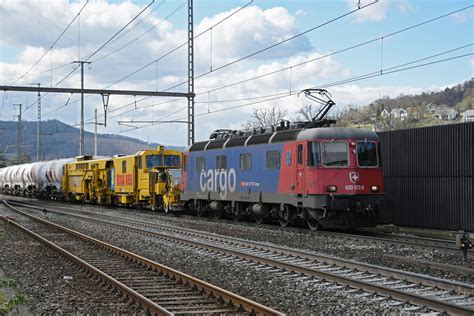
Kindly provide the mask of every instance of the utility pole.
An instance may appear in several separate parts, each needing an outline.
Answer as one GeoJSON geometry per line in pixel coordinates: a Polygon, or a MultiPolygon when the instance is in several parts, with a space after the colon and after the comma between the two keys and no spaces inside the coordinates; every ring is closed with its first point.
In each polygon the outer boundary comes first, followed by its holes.
{"type": "MultiPolygon", "coordinates": [[[[40,151],[41,145],[41,120],[41,95],[39,90],[37,95],[38,97],[37,105],[38,103],[38,112],[37,131],[37,159],[36,159],[39,163],[40,159],[40,155],[41,149],[40,151]]],[[[41,83],[32,83],[29,85],[36,85],[40,88],[41,83]]]]}
{"type": "Polygon", "coordinates": [[[194,59],[193,38],[194,40],[193,31],[193,0],[188,0],[188,94],[191,96],[188,96],[188,145],[192,145],[194,142],[195,131],[194,130],[194,59]]]}
{"type": "Polygon", "coordinates": [[[97,118],[97,109],[95,109],[95,127],[94,144],[94,156],[97,156],[97,123],[98,125],[97,118]]]}
{"type": "Polygon", "coordinates": [[[17,160],[18,164],[21,164],[21,151],[20,147],[21,143],[21,118],[22,108],[22,104],[13,104],[13,106],[19,106],[18,123],[18,129],[17,148],[17,160]]]}
{"type": "MultiPolygon", "coordinates": [[[[79,155],[82,156],[84,155],[84,92],[82,91],[81,94],[81,115],[80,132],[79,151],[79,155]]],[[[72,63],[79,63],[81,68],[81,90],[83,90],[84,90],[84,64],[89,64],[92,62],[82,61],[75,61],[72,63]]]]}

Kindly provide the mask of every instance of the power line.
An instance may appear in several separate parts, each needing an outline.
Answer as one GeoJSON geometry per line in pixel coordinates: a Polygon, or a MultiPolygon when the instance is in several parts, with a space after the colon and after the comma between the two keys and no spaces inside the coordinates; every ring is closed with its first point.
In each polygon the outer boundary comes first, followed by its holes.
{"type": "MultiPolygon", "coordinates": [[[[469,53],[446,58],[412,66],[403,67],[417,62],[422,61],[451,52],[458,49],[452,49],[447,51],[426,57],[413,61],[384,69],[383,68],[381,73],[379,70],[362,75],[339,81],[317,86],[313,88],[327,88],[349,83],[373,78],[418,68],[441,63],[474,55],[474,53],[469,53]]],[[[231,110],[248,106],[285,98],[292,96],[300,90],[293,90],[291,93],[287,92],[281,95],[277,94],[267,96],[268,98],[264,100],[247,103],[225,108],[197,114],[194,116],[198,117],[212,114],[231,110]]],[[[156,124],[150,124],[118,132],[116,133],[123,133],[134,130],[149,127],[156,124]]],[[[184,118],[179,118],[175,120],[181,120],[184,118]]]]}
{"type": "MultiPolygon", "coordinates": [[[[355,12],[365,8],[378,2],[378,0],[351,11],[318,25],[299,33],[292,36],[279,42],[266,47],[255,52],[212,70],[206,73],[202,74],[194,78],[196,79],[200,78],[212,72],[217,71],[224,68],[261,53],[265,51],[273,48],[283,44],[294,39],[324,26],[338,20],[355,12]]],[[[187,44],[186,42],[173,49],[167,53],[163,55],[157,59],[141,67],[135,71],[125,76],[108,86],[109,87],[115,84],[127,79],[135,74],[152,65],[156,62],[172,53],[187,44]]],[[[195,39],[207,32],[211,30],[215,27],[229,18],[236,13],[240,11],[253,2],[253,0],[220,21],[197,35],[193,38],[195,39]]],[[[173,86],[164,91],[176,88],[188,82],[187,80],[183,82],[173,86]]],[[[136,102],[140,102],[148,98],[146,97],[136,102]]],[[[128,104],[121,107],[122,108],[129,106],[131,104],[128,104]]]]}
{"type": "Polygon", "coordinates": [[[126,28],[135,20],[145,11],[153,4],[155,0],[152,0],[149,4],[132,19],[124,26],[118,31],[102,45],[95,51],[84,60],[87,61],[91,58],[97,53],[101,50],[108,44],[119,34],[126,28]]]}
{"type": "MultiPolygon", "coordinates": [[[[153,4],[155,0],[152,0],[149,4],[124,26],[110,38],[88,57],[85,61],[89,60],[89,59],[102,49],[119,34],[129,25],[136,19],[153,4]]],[[[77,66],[56,84],[54,87],[56,87],[59,85],[72,75],[79,67],[80,66],[77,66]]],[[[34,105],[37,104],[37,100],[24,109],[23,112],[25,112],[34,105]]],[[[46,93],[41,96],[40,101],[46,94],[46,93]]],[[[46,114],[48,114],[56,111],[51,111],[46,114]]],[[[79,16],[80,12],[79,14],[75,17],[79,16]]],[[[87,0],[88,3],[89,0],[87,0]]]]}
{"type": "MultiPolygon", "coordinates": [[[[154,60],[125,76],[114,82],[108,86],[106,87],[110,87],[120,82],[129,78],[139,72],[145,69],[164,58],[181,48],[187,45],[187,41],[186,41],[154,60]]],[[[195,36],[194,37],[195,40],[210,30],[223,22],[234,15],[242,10],[252,3],[253,3],[254,0],[252,0],[237,10],[227,16],[210,27],[195,36]]]]}
{"type": "MultiPolygon", "coordinates": [[[[359,7],[358,8],[336,17],[330,20],[318,25],[297,34],[291,36],[285,39],[247,55],[225,64],[203,73],[193,79],[198,79],[215,72],[235,64],[252,57],[266,51],[293,40],[301,36],[334,22],[365,8],[374,4],[378,2],[378,0],[375,1],[359,7]]],[[[187,83],[187,81],[184,81],[174,86],[171,88],[175,88],[187,83]]]]}
{"type": "Polygon", "coordinates": [[[114,54],[135,42],[149,33],[158,26],[165,21],[166,21],[175,14],[186,5],[186,2],[184,2],[176,8],[162,20],[146,30],[145,32],[118,48],[110,52],[103,56],[91,61],[93,63],[95,63],[108,57],[113,54],[114,54]]]}
{"type": "MultiPolygon", "coordinates": [[[[311,63],[316,61],[361,47],[378,41],[383,38],[387,38],[413,29],[424,25],[441,19],[466,10],[474,6],[472,5],[459,9],[450,12],[424,21],[389,33],[385,35],[378,37],[341,49],[337,51],[302,62],[285,67],[280,69],[256,76],[252,77],[229,84],[205,91],[200,92],[195,94],[198,96],[212,92],[228,88],[248,82],[258,79],[284,71],[311,63]]],[[[134,102],[128,103],[117,108],[109,112],[116,111],[145,100],[150,97],[146,97],[134,102]]],[[[175,99],[141,107],[144,108],[151,107],[176,101],[176,99],[175,99]]],[[[177,87],[187,82],[185,81],[181,83],[170,87],[163,91],[167,91],[177,87]]],[[[195,102],[198,103],[210,103],[208,102],[195,102]]],[[[133,110],[124,112],[127,113],[132,112],[133,110]]],[[[465,47],[472,45],[470,44],[465,47]]]]}
{"type": "Polygon", "coordinates": [[[21,76],[9,85],[13,85],[14,84],[23,78],[34,68],[55,45],[65,33],[73,23],[80,15],[86,6],[89,2],[89,0],[86,0],[86,2],[82,7],[79,12],[75,15],[73,19],[66,27],[58,37],[52,44],[34,64],[30,67],[28,71],[27,71],[21,76]]]}
{"type": "MultiPolygon", "coordinates": [[[[181,48],[187,45],[187,41],[162,55],[150,63],[142,67],[136,71],[105,87],[105,89],[109,88],[114,85],[124,80],[155,63],[176,51],[181,48]]],[[[193,37],[195,39],[201,36],[207,32],[211,29],[222,23],[242,10],[255,1],[251,0],[246,4],[217,22],[213,25],[207,29],[193,37]]],[[[130,103],[129,103],[117,109],[112,109],[108,111],[111,112],[121,109],[145,100],[152,97],[145,97],[130,103]]],[[[61,108],[66,106],[64,105],[52,111],[48,112],[49,113],[55,112],[61,108]]],[[[162,91],[164,92],[168,91],[172,89],[172,87],[162,91]]],[[[88,122],[95,118],[90,118],[85,121],[88,122]]],[[[98,117],[105,115],[103,114],[99,114],[98,117]]]]}

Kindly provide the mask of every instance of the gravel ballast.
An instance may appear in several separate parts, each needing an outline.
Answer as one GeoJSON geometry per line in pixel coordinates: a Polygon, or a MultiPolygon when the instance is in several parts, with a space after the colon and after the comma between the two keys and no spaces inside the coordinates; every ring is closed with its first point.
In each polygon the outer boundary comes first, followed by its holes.
{"type": "Polygon", "coordinates": [[[77,267],[53,251],[0,220],[0,233],[3,237],[0,243],[0,264],[5,276],[16,281],[19,291],[27,297],[29,310],[34,314],[101,314],[105,315],[116,314],[126,315],[131,314],[144,315],[143,311],[136,306],[126,301],[110,290],[97,284],[77,267]]]}
{"type": "MultiPolygon", "coordinates": [[[[97,238],[137,253],[151,259],[192,275],[261,303],[291,314],[326,313],[384,313],[396,311],[351,295],[344,294],[344,289],[331,289],[331,285],[322,286],[286,275],[280,275],[253,268],[239,262],[219,259],[214,255],[206,252],[184,247],[179,248],[175,245],[166,244],[155,239],[124,231],[118,231],[114,228],[59,216],[49,213],[48,218],[91,235],[97,238]]],[[[259,241],[357,260],[444,278],[460,280],[465,282],[470,280],[454,273],[452,277],[444,272],[396,261],[386,255],[410,256],[430,260],[436,258],[439,262],[448,263],[462,261],[462,257],[450,251],[441,251],[408,247],[388,247],[384,243],[341,240],[335,237],[321,236],[311,232],[305,233],[269,228],[265,226],[246,225],[219,221],[216,222],[186,217],[181,218],[160,215],[150,212],[122,209],[110,209],[87,206],[71,205],[69,209],[80,209],[98,213],[118,216],[211,232],[224,235],[259,241]]],[[[462,264],[472,267],[472,261],[462,264]]]]}

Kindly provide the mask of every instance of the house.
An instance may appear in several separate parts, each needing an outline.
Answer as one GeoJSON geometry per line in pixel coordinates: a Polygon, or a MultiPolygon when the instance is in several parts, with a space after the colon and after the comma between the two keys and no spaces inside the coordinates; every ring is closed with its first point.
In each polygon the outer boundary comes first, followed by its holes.
{"type": "Polygon", "coordinates": [[[435,114],[434,113],[437,109],[438,108],[436,104],[432,103],[428,103],[430,104],[426,105],[426,111],[431,114],[435,114]]]}
{"type": "Polygon", "coordinates": [[[464,115],[464,122],[474,122],[474,110],[468,110],[466,112],[465,110],[463,117],[464,115]]]}
{"type": "Polygon", "coordinates": [[[454,109],[451,108],[447,109],[440,109],[435,111],[433,115],[433,118],[441,120],[448,121],[454,120],[457,118],[458,114],[458,112],[454,109]]]}
{"type": "Polygon", "coordinates": [[[402,108],[395,108],[391,110],[390,115],[395,118],[402,120],[403,120],[408,117],[408,111],[402,108]]]}

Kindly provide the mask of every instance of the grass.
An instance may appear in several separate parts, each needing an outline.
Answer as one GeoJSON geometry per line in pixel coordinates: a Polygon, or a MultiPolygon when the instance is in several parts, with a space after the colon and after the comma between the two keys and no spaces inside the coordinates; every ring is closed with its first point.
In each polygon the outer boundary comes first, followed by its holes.
{"type": "Polygon", "coordinates": [[[8,301],[6,301],[5,294],[1,289],[2,288],[11,288],[16,289],[16,281],[11,279],[5,278],[0,278],[0,312],[0,316],[7,315],[18,315],[20,306],[28,302],[25,296],[19,292],[15,292],[15,295],[8,301]]]}

